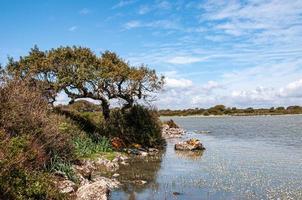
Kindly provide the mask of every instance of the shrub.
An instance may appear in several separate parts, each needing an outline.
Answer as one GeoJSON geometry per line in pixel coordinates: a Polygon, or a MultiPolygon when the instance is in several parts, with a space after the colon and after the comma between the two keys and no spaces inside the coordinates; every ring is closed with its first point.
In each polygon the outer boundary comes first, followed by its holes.
{"type": "Polygon", "coordinates": [[[46,173],[34,171],[30,171],[19,168],[12,168],[9,172],[5,174],[1,173],[0,180],[0,199],[24,200],[28,200],[29,199],[33,200],[64,199],[68,198],[64,195],[59,193],[55,186],[53,181],[50,181],[55,178],[46,173]]]}
{"type": "Polygon", "coordinates": [[[149,147],[155,146],[162,145],[164,141],[161,135],[161,127],[160,122],[158,116],[156,112],[140,105],[136,105],[126,110],[115,109],[111,113],[110,118],[106,125],[107,134],[108,134],[110,138],[114,137],[118,137],[122,139],[126,144],[126,145],[130,145],[136,143],[149,147]]]}
{"type": "Polygon", "coordinates": [[[164,122],[165,125],[166,123],[169,127],[170,128],[179,128],[179,126],[171,119],[169,120],[164,122]]]}
{"type": "Polygon", "coordinates": [[[29,82],[15,80],[14,81],[2,82],[0,86],[0,135],[1,139],[0,146],[0,199],[57,199],[61,198],[53,185],[53,178],[44,171],[50,164],[55,155],[56,155],[66,162],[74,158],[74,152],[70,136],[59,129],[59,125],[63,118],[51,113],[47,101],[41,95],[40,91],[36,88],[31,86],[29,82]]]}
{"type": "Polygon", "coordinates": [[[12,138],[18,136],[26,135],[31,137],[31,142],[37,146],[39,146],[44,153],[46,163],[52,155],[56,154],[67,159],[72,158],[72,145],[70,136],[61,132],[58,128],[62,118],[49,112],[50,109],[46,100],[42,96],[39,90],[35,87],[31,87],[28,83],[15,80],[8,83],[0,88],[0,125],[8,137],[12,138]]]}

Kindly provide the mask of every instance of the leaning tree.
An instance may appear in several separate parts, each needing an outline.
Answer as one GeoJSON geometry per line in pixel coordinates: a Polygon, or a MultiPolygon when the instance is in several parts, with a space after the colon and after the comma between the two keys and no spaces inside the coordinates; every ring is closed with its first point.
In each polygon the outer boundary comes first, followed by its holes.
{"type": "Polygon", "coordinates": [[[45,51],[41,51],[35,46],[28,55],[21,57],[17,62],[10,57],[7,67],[9,74],[20,79],[27,79],[41,88],[46,98],[53,104],[58,93],[64,91],[70,99],[70,103],[82,98],[88,98],[100,101],[104,118],[107,120],[110,115],[110,100],[117,99],[123,101],[123,109],[131,107],[136,101],[140,99],[148,101],[151,96],[162,88],[164,81],[164,77],[158,77],[155,71],[150,69],[145,66],[137,67],[130,66],[130,64],[122,59],[114,53],[109,51],[104,52],[101,57],[97,57],[89,48],[79,47],[61,47],[45,51]]]}

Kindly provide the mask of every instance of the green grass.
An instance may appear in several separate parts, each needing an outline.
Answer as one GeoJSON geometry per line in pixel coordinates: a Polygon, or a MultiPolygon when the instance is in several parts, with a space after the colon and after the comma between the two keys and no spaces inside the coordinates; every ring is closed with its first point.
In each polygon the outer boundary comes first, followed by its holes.
{"type": "Polygon", "coordinates": [[[65,173],[69,180],[71,180],[75,182],[77,182],[77,179],[71,163],[63,160],[58,156],[56,154],[53,158],[52,156],[48,169],[50,172],[54,172],[59,171],[65,173]]]}
{"type": "Polygon", "coordinates": [[[74,143],[76,155],[80,158],[90,158],[97,154],[104,152],[110,152],[112,151],[110,142],[106,137],[102,137],[98,142],[93,142],[90,138],[86,137],[78,137],[74,139],[74,143]]]}

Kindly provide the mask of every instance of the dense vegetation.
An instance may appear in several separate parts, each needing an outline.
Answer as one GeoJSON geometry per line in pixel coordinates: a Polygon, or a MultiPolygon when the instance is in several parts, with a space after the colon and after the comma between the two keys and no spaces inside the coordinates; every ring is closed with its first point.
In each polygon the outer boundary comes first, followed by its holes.
{"type": "Polygon", "coordinates": [[[36,46],[25,56],[16,61],[10,58],[8,64],[4,69],[0,69],[0,199],[63,199],[68,197],[61,194],[56,190],[54,172],[59,171],[65,173],[68,178],[76,182],[76,178],[71,165],[79,160],[104,152],[113,151],[110,140],[114,137],[120,138],[126,146],[136,144],[148,147],[162,145],[163,141],[160,132],[160,125],[157,113],[153,110],[137,104],[137,100],[148,100],[154,92],[158,91],[163,86],[163,77],[157,77],[156,73],[145,66],[134,67],[120,58],[115,53],[107,51],[98,58],[90,49],[79,47],[62,47],[41,52],[36,46]],[[69,105],[54,106],[55,98],[61,92],[65,92],[70,99],[69,105]],[[116,100],[121,103],[121,107],[110,109],[110,100],[116,100]],[[100,101],[100,106],[80,99],[87,98],[100,101]]]}
{"type": "Polygon", "coordinates": [[[260,115],[273,115],[294,114],[302,114],[302,107],[300,106],[288,106],[287,108],[283,107],[259,108],[251,108],[251,107],[244,109],[234,107],[230,108],[223,105],[217,105],[215,106],[207,109],[199,108],[192,109],[176,110],[172,110],[168,109],[162,110],[159,111],[159,114],[163,116],[179,116],[198,115],[202,115],[206,116],[213,115],[228,115],[239,116],[260,115]]]}

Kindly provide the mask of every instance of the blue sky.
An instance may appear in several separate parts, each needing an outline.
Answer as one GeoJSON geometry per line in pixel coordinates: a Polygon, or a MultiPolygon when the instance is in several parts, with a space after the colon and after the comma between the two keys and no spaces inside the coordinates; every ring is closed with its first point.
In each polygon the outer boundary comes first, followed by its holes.
{"type": "MultiPolygon", "coordinates": [[[[170,108],[207,107],[219,104],[241,107],[266,107],[284,105],[302,105],[302,0],[281,0],[225,1],[219,0],[197,1],[176,0],[172,1],[160,0],[149,1],[137,0],[94,1],[76,0],[29,1],[3,0],[0,3],[1,10],[0,17],[1,34],[0,41],[0,64],[5,65],[8,55],[16,58],[26,54],[31,47],[36,44],[44,50],[62,45],[80,45],[88,47],[99,53],[107,49],[114,51],[133,64],[144,63],[166,76],[166,87],[154,103],[158,108],[170,108]]],[[[64,100],[64,96],[60,96],[59,101],[64,100]]]]}

